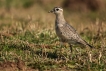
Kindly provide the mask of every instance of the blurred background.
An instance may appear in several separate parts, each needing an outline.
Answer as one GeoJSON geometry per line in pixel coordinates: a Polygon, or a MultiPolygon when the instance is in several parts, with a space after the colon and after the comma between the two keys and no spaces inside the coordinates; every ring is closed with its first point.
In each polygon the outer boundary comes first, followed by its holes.
{"type": "Polygon", "coordinates": [[[86,28],[90,28],[90,30],[94,30],[92,24],[94,25],[99,23],[100,22],[106,23],[106,0],[58,0],[60,1],[54,0],[0,0],[0,29],[3,33],[3,31],[7,33],[8,32],[13,34],[21,31],[21,32],[29,30],[30,31],[36,31],[44,29],[53,29],[54,23],[55,17],[53,14],[47,13],[56,6],[63,7],[64,11],[64,15],[66,20],[79,31],[81,31],[86,28]],[[80,25],[80,29],[79,27],[80,25]],[[91,27],[92,25],[92,29],[91,27]]]}
{"type": "MultiPolygon", "coordinates": [[[[64,15],[66,20],[80,32],[87,28],[88,29],[92,31],[98,32],[97,31],[97,29],[93,27],[99,24],[105,23],[106,21],[106,0],[58,0],[60,1],[52,0],[0,0],[0,29],[1,31],[7,33],[7,31],[10,35],[10,32],[13,36],[14,32],[16,34],[18,32],[35,31],[41,30],[44,29],[53,29],[54,23],[55,17],[53,14],[47,13],[56,6],[63,7],[64,11],[64,15]]],[[[103,27],[105,28],[105,24],[103,27]]]]}
{"type": "Polygon", "coordinates": [[[58,0],[60,1],[54,0],[0,0],[0,26],[2,30],[4,27],[6,31],[6,29],[11,31],[11,29],[17,30],[21,30],[28,29],[32,31],[33,30],[35,31],[39,29],[46,28],[50,29],[54,24],[54,22],[55,16],[53,14],[49,14],[48,11],[52,9],[57,6],[63,7],[64,11],[65,19],[70,23],[76,28],[78,28],[76,27],[82,24],[80,23],[84,24],[88,24],[93,23],[93,24],[98,21],[98,20],[102,22],[106,22],[106,0],[58,0]],[[10,26],[11,24],[11,28],[10,26]]]}
{"type": "Polygon", "coordinates": [[[64,8],[65,19],[66,18],[69,22],[70,20],[74,23],[83,23],[94,22],[97,18],[101,20],[102,21],[106,21],[106,0],[58,0],[60,1],[54,0],[0,0],[0,23],[4,21],[3,20],[4,18],[8,18],[6,20],[7,22],[9,18],[8,17],[20,19],[24,19],[28,17],[33,19],[37,21],[35,22],[39,22],[38,20],[43,23],[47,24],[47,22],[44,22],[45,20],[52,21],[54,20],[54,16],[53,18],[50,14],[46,13],[54,7],[59,6],[60,6],[64,8]]]}

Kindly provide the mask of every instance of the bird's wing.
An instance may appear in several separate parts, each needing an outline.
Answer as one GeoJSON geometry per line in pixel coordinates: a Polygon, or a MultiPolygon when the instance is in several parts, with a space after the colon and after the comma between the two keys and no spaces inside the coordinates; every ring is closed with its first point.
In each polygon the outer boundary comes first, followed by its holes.
{"type": "Polygon", "coordinates": [[[77,43],[85,45],[92,48],[92,46],[90,45],[84,40],[80,37],[76,31],[72,26],[68,24],[64,24],[61,28],[60,26],[61,34],[64,38],[65,39],[69,41],[69,43],[77,43]]]}
{"type": "Polygon", "coordinates": [[[61,27],[60,28],[62,36],[64,36],[65,39],[70,40],[70,39],[76,42],[80,39],[80,37],[77,33],[75,29],[70,25],[69,24],[65,24],[61,27]]]}
{"type": "Polygon", "coordinates": [[[71,30],[72,31],[74,32],[72,33],[76,33],[76,31],[71,25],[66,23],[64,26],[65,26],[71,30]]]}

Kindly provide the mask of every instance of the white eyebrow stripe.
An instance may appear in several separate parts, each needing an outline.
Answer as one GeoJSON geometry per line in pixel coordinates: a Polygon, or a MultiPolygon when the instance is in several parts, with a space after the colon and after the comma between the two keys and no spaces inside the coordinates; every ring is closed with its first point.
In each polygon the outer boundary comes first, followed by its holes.
{"type": "Polygon", "coordinates": [[[63,9],[60,8],[58,9],[63,11],[63,9]]]}

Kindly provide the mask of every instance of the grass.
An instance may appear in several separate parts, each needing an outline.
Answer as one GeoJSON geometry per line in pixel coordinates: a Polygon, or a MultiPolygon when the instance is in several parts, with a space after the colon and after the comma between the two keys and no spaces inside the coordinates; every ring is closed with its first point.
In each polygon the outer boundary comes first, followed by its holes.
{"type": "MultiPolygon", "coordinates": [[[[77,29],[77,31],[81,36],[84,39],[89,43],[93,45],[94,47],[92,50],[88,48],[80,48],[80,46],[73,46],[73,53],[70,53],[70,50],[68,45],[66,43],[65,46],[60,46],[60,43],[58,38],[55,33],[54,28],[54,22],[55,16],[52,15],[53,14],[48,14],[47,11],[38,5],[37,5],[35,6],[34,6],[29,9],[13,9],[8,12],[6,11],[2,13],[3,10],[1,10],[0,15],[0,62],[3,63],[7,62],[8,61],[17,63],[18,62],[17,58],[26,64],[21,67],[23,67],[24,66],[28,68],[32,69],[35,71],[60,71],[79,71],[77,70],[84,71],[105,71],[106,69],[106,28],[106,23],[104,19],[101,19],[104,17],[105,19],[105,16],[100,16],[93,12],[86,15],[81,13],[81,15],[78,14],[80,13],[75,13],[71,14],[71,16],[72,17],[68,16],[70,13],[65,12],[65,17],[69,23],[77,29]],[[81,17],[82,15],[83,17],[83,18],[81,17]],[[88,19],[90,18],[91,20],[88,19]],[[93,23],[92,21],[93,19],[93,23]]],[[[25,7],[27,7],[27,4],[25,4],[25,7]]],[[[17,70],[21,70],[19,67],[17,70]]],[[[26,71],[28,70],[24,70],[22,71],[26,71]]]]}
{"type": "Polygon", "coordinates": [[[59,44],[59,40],[56,35],[53,31],[54,30],[45,30],[38,32],[33,32],[26,30],[25,32],[17,33],[13,35],[9,36],[10,34],[11,33],[5,34],[6,33],[1,33],[1,40],[2,38],[0,45],[0,61],[13,61],[16,59],[14,58],[19,58],[25,62],[26,64],[27,65],[32,68],[37,69],[41,71],[46,70],[71,70],[79,70],[83,71],[87,70],[91,70],[95,71],[100,70],[104,71],[106,68],[105,62],[106,60],[106,56],[105,52],[106,48],[105,44],[106,40],[102,38],[106,36],[104,31],[102,34],[103,35],[98,38],[100,39],[94,39],[94,37],[96,38],[96,37],[91,35],[92,34],[88,34],[92,31],[87,30],[89,33],[83,31],[81,31],[85,34],[81,36],[87,41],[95,46],[96,47],[92,49],[92,51],[85,48],[83,49],[79,47],[73,47],[73,53],[71,54],[69,49],[68,46],[64,47],[61,47],[59,44]],[[96,40],[95,44],[94,41],[94,40],[96,40]]]}

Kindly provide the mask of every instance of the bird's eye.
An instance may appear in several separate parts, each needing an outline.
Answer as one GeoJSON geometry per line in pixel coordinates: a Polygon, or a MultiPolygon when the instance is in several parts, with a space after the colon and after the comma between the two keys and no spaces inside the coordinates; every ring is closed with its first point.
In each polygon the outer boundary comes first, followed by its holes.
{"type": "Polygon", "coordinates": [[[57,12],[59,9],[56,9],[57,12]]]}

